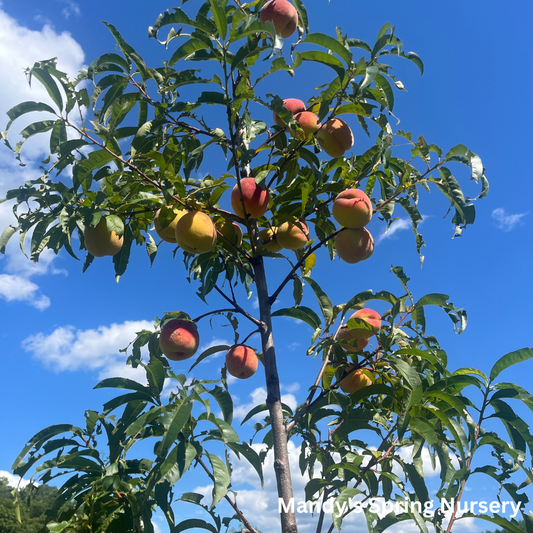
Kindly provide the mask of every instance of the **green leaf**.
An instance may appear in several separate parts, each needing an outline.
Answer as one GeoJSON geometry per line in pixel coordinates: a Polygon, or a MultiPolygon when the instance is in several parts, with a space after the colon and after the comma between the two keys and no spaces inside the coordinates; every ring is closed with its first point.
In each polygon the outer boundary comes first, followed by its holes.
{"type": "Polygon", "coordinates": [[[200,519],[187,519],[182,521],[171,529],[171,533],[179,533],[186,530],[191,529],[201,529],[209,531],[212,533],[219,533],[219,531],[211,524],[200,519]]]}
{"type": "Polygon", "coordinates": [[[182,404],[177,406],[173,406],[173,411],[169,413],[169,420],[167,430],[163,436],[159,450],[158,457],[165,457],[178,435],[190,418],[193,402],[187,402],[186,404],[182,404]]]}
{"type": "Polygon", "coordinates": [[[223,389],[219,386],[217,386],[213,389],[208,391],[209,394],[214,397],[218,404],[221,409],[225,421],[230,425],[233,421],[233,401],[231,395],[227,390],[223,389]]]}
{"type": "Polygon", "coordinates": [[[335,527],[338,531],[342,531],[341,530],[343,515],[345,513],[349,510],[350,506],[349,504],[351,499],[358,494],[361,494],[361,491],[355,488],[344,488],[337,497],[334,502],[333,523],[335,527]]]}
{"type": "Polygon", "coordinates": [[[303,61],[310,61],[320,63],[325,65],[335,70],[341,80],[344,80],[345,71],[344,67],[341,61],[334,56],[330,55],[325,52],[319,51],[308,51],[306,52],[301,52],[300,56],[303,61]]]}
{"type": "Polygon", "coordinates": [[[311,326],[315,330],[321,327],[321,321],[319,317],[316,312],[309,308],[304,306],[300,306],[296,308],[285,308],[277,310],[273,314],[272,312],[272,317],[284,316],[296,319],[304,322],[311,326]]]}
{"type": "Polygon", "coordinates": [[[352,62],[352,56],[351,52],[347,49],[336,39],[330,36],[320,33],[310,33],[306,37],[301,43],[307,43],[316,44],[323,47],[328,49],[340,56],[344,60],[349,67],[352,62]]]}
{"type": "Polygon", "coordinates": [[[226,14],[223,6],[220,5],[219,0],[209,0],[212,15],[219,34],[224,41],[227,34],[227,23],[226,14]]]}
{"type": "Polygon", "coordinates": [[[255,415],[261,412],[267,411],[268,407],[266,403],[264,403],[255,407],[248,412],[242,421],[241,424],[242,425],[249,420],[255,415]]]}
{"type": "Polygon", "coordinates": [[[371,47],[365,42],[359,39],[352,38],[348,38],[350,39],[347,39],[347,44],[352,48],[359,48],[363,49],[369,53],[373,52],[372,51],[371,47]]]}
{"type": "Polygon", "coordinates": [[[6,247],[8,242],[13,235],[17,232],[19,228],[12,226],[7,226],[3,231],[0,237],[0,253],[5,254],[6,247]]]}
{"type": "Polygon", "coordinates": [[[92,172],[97,169],[101,168],[114,160],[114,156],[106,150],[102,149],[101,150],[97,150],[90,153],[87,158],[83,159],[73,167],[73,182],[74,190],[77,190],[80,185],[85,193],[89,191],[92,183],[92,172]]]}
{"type": "Polygon", "coordinates": [[[240,454],[244,456],[256,471],[260,479],[262,488],[264,487],[264,483],[262,463],[260,458],[256,451],[246,442],[240,443],[233,442],[228,444],[229,449],[230,448],[238,455],[240,454]]]}
{"type": "Polygon", "coordinates": [[[25,101],[13,107],[7,111],[8,118],[11,119],[6,127],[6,133],[10,128],[10,127],[14,120],[25,114],[32,112],[47,112],[55,114],[55,110],[47,104],[39,102],[31,101],[25,101]]]}
{"type": "Polygon", "coordinates": [[[520,528],[519,523],[515,520],[508,520],[502,516],[498,515],[491,516],[487,514],[483,514],[477,515],[470,512],[467,512],[463,514],[462,513],[461,518],[475,518],[484,520],[497,525],[501,527],[507,533],[524,533],[524,531],[520,528]]]}
{"type": "Polygon", "coordinates": [[[420,377],[417,371],[412,368],[409,364],[400,359],[395,359],[391,362],[391,366],[397,370],[403,377],[407,385],[413,390],[421,386],[421,382],[420,377]]]}
{"type": "Polygon", "coordinates": [[[499,374],[504,370],[513,365],[527,360],[533,358],[533,348],[524,348],[509,353],[500,358],[495,364],[492,368],[490,374],[490,382],[492,383],[499,374]]]}
{"type": "Polygon", "coordinates": [[[213,346],[204,351],[197,359],[191,367],[190,366],[189,372],[191,372],[193,368],[195,368],[198,364],[211,355],[222,351],[228,351],[230,348],[230,346],[224,345],[216,345],[218,346],[213,346]]]}
{"type": "Polygon", "coordinates": [[[179,47],[174,53],[169,61],[169,66],[172,66],[180,60],[186,58],[195,52],[199,50],[203,50],[209,47],[205,42],[199,39],[195,38],[191,38],[179,47]]]}
{"type": "Polygon", "coordinates": [[[211,505],[211,509],[224,497],[225,497],[229,489],[230,483],[230,475],[226,466],[222,460],[218,456],[205,452],[212,466],[214,480],[213,495],[213,500],[211,505]]]}
{"type": "Polygon", "coordinates": [[[47,91],[49,95],[57,106],[60,111],[63,109],[63,103],[61,93],[57,84],[51,75],[46,67],[43,68],[39,67],[35,68],[35,67],[30,70],[29,74],[30,78],[33,76],[37,78],[43,85],[47,91]]]}
{"type": "Polygon", "coordinates": [[[301,0],[293,0],[293,2],[298,12],[299,16],[299,22],[303,27],[306,33],[310,32],[309,31],[309,23],[307,11],[305,7],[304,2],[301,0]]]}
{"type": "Polygon", "coordinates": [[[312,288],[318,300],[320,308],[324,317],[325,327],[328,327],[332,323],[334,318],[333,311],[333,307],[332,303],[330,299],[327,295],[315,281],[308,277],[304,279],[312,288]]]}
{"type": "Polygon", "coordinates": [[[112,378],[107,378],[99,382],[93,389],[108,388],[114,388],[134,390],[149,393],[149,388],[133,380],[127,378],[119,377],[112,378]]]}
{"type": "Polygon", "coordinates": [[[422,76],[424,72],[424,65],[422,60],[419,55],[413,52],[402,52],[399,54],[401,58],[402,57],[407,59],[411,61],[416,65],[417,65],[420,71],[421,75],[422,76]]]}

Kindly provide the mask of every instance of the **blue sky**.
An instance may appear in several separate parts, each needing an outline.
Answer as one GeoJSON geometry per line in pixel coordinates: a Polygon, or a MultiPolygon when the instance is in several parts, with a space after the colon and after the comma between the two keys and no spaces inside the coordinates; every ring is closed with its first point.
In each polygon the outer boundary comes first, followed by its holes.
{"type": "MultiPolygon", "coordinates": [[[[408,91],[396,94],[395,114],[401,119],[400,127],[446,149],[462,142],[481,156],[491,185],[489,197],[476,205],[478,221],[455,240],[445,203],[435,194],[421,199],[426,260],[421,270],[409,224],[401,220],[386,234],[384,224],[375,218],[369,227],[378,243],[372,259],[354,266],[320,257],[313,274],[337,305],[365,288],[402,293],[389,267],[403,265],[417,297],[432,292],[448,293],[455,304],[468,310],[469,324],[463,336],[454,335],[452,325],[443,313],[428,312],[429,328],[447,352],[451,369],[474,365],[487,372],[500,355],[532,344],[531,275],[532,248],[531,169],[528,164],[533,52],[528,38],[533,7],[525,0],[509,3],[454,0],[366,3],[349,0],[311,0],[307,2],[312,31],[331,33],[340,25],[343,32],[371,43],[384,22],[392,22],[406,49],[421,54],[427,70],[421,79],[417,68],[406,61],[395,61],[395,72],[408,91]]],[[[81,265],[65,254],[43,254],[40,264],[32,265],[21,253],[14,239],[0,262],[0,302],[2,358],[0,471],[7,471],[28,438],[47,425],[63,422],[81,423],[84,409],[99,409],[110,393],[91,389],[100,378],[126,373],[124,355],[117,351],[127,345],[137,330],[151,325],[154,317],[179,308],[196,317],[221,303],[213,297],[210,309],[195,298],[195,286],[188,286],[180,256],[172,259],[172,247],[162,248],[152,269],[141,247],[134,252],[127,274],[116,284],[110,258],[99,260],[82,276],[81,265]]],[[[22,100],[46,98],[37,87],[29,91],[22,70],[36,61],[57,56],[60,69],[73,73],[113,47],[113,39],[100,20],[111,21],[154,67],[169,54],[154,40],[147,40],[147,28],[170,4],[161,1],[141,2],[94,1],[86,4],[67,0],[0,1],[0,128],[7,124],[6,110],[22,100]]],[[[312,330],[285,319],[276,319],[275,332],[285,400],[292,405],[301,402],[320,365],[304,355],[312,330]]],[[[25,168],[19,167],[8,150],[0,146],[0,194],[35,177],[45,141],[28,143],[25,168]]],[[[252,380],[231,384],[239,414],[265,399],[259,372],[252,380]]],[[[280,78],[279,95],[307,99],[321,82],[304,73],[299,79],[280,78]]],[[[201,326],[202,347],[233,342],[221,319],[215,319],[212,331],[205,321],[201,326]]],[[[532,362],[507,371],[503,378],[530,388],[532,362]]],[[[221,357],[199,367],[203,377],[215,377],[223,361],[221,357]]],[[[11,222],[11,207],[0,205],[0,230],[11,222]]],[[[356,153],[368,142],[354,123],[356,153]]],[[[249,485],[241,497],[246,507],[258,497],[249,485]]],[[[209,485],[206,479],[189,478],[187,488],[209,485]]],[[[466,174],[458,173],[468,193],[476,193],[466,174]]],[[[280,306],[291,306],[290,288],[280,296],[280,306]]],[[[466,521],[462,527],[474,531],[486,528],[466,521]]],[[[484,485],[472,485],[478,496],[487,493],[484,485]]],[[[273,282],[281,275],[268,265],[273,282]]],[[[252,330],[243,322],[242,338],[252,330]]],[[[243,466],[240,482],[250,478],[243,466]]],[[[268,520],[259,528],[270,533],[268,520]]],[[[213,163],[210,172],[224,170],[213,163]]],[[[247,308],[255,311],[253,297],[247,308]]],[[[187,363],[174,369],[187,371],[187,363]]]]}

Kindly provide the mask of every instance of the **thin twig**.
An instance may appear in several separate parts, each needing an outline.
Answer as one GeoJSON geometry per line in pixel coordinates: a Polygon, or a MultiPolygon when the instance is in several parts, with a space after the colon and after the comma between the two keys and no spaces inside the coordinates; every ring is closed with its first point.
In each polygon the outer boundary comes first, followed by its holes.
{"type": "Polygon", "coordinates": [[[215,284],[214,288],[225,300],[233,306],[235,310],[247,318],[257,326],[260,327],[262,325],[261,321],[257,319],[244,310],[238,303],[230,298],[215,284]]]}
{"type": "MultiPolygon", "coordinates": [[[[243,514],[235,502],[226,494],[225,497],[226,500],[237,514],[242,521],[245,526],[249,529],[251,533],[259,533],[250,523],[243,514]]],[[[199,456],[196,459],[206,472],[212,481],[215,481],[215,477],[199,456]]]]}

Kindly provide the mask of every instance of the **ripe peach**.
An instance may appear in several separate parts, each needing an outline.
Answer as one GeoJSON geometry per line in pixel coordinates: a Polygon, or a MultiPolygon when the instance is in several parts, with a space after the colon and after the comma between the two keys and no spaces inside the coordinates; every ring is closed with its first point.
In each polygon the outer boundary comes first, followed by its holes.
{"type": "Polygon", "coordinates": [[[158,209],[155,216],[154,223],[155,228],[156,232],[161,239],[167,242],[172,243],[176,243],[175,230],[176,226],[178,222],[187,212],[186,210],[180,210],[176,208],[171,210],[175,214],[175,218],[169,222],[167,220],[167,225],[163,228],[160,221],[161,213],[161,209],[158,209]]]}
{"type": "Polygon", "coordinates": [[[298,113],[293,116],[295,120],[299,125],[302,128],[303,132],[298,131],[291,129],[288,130],[292,136],[300,140],[304,140],[314,133],[319,129],[320,125],[319,121],[318,116],[313,113],[309,111],[304,111],[298,113]]]}
{"type": "Polygon", "coordinates": [[[115,231],[108,231],[105,217],[102,217],[96,226],[89,226],[84,229],[84,236],[85,246],[88,252],[95,257],[114,256],[121,250],[123,243],[123,236],[118,236],[115,231]]]}
{"type": "Polygon", "coordinates": [[[266,244],[261,245],[261,249],[271,253],[277,253],[282,250],[282,246],[277,242],[276,234],[277,228],[265,228],[259,231],[259,237],[264,241],[268,241],[264,243],[266,244]]]}
{"type": "Polygon", "coordinates": [[[228,220],[224,220],[221,222],[216,224],[217,229],[223,237],[230,243],[234,246],[238,247],[242,246],[243,234],[242,230],[238,224],[229,222],[228,220]]]}
{"type": "Polygon", "coordinates": [[[368,339],[374,335],[378,333],[381,327],[381,315],[375,311],[371,309],[365,308],[357,311],[353,314],[351,318],[357,318],[363,320],[373,327],[373,331],[372,331],[356,327],[348,330],[352,338],[361,339],[368,339]]]}
{"type": "Polygon", "coordinates": [[[283,38],[289,38],[294,32],[298,24],[298,13],[294,6],[287,0],[269,0],[263,7],[261,11],[260,18],[261,23],[263,24],[268,21],[272,21],[276,32],[278,34],[283,38]]]}
{"type": "Polygon", "coordinates": [[[178,361],[187,359],[193,356],[197,351],[199,344],[199,336],[196,325],[192,322],[180,319],[173,319],[168,322],[162,327],[159,339],[159,342],[162,353],[169,359],[173,361],[178,361]]]}
{"type": "Polygon", "coordinates": [[[364,191],[357,189],[348,189],[341,192],[334,201],[332,208],[332,214],[336,221],[342,226],[353,229],[357,229],[362,228],[368,224],[372,217],[372,213],[373,209],[371,201],[364,191]]]}
{"type": "Polygon", "coordinates": [[[358,390],[365,387],[372,385],[372,381],[361,369],[349,372],[353,367],[353,365],[347,365],[346,370],[349,374],[340,381],[340,387],[342,391],[348,394],[352,394],[358,390]]]}
{"type": "Polygon", "coordinates": [[[246,345],[235,345],[226,353],[226,363],[227,371],[233,376],[242,379],[248,379],[256,372],[258,365],[258,359],[254,350],[246,345]]]}
{"type": "Polygon", "coordinates": [[[302,222],[295,221],[295,223],[287,222],[284,223],[277,229],[276,236],[277,241],[280,246],[285,249],[294,250],[300,249],[304,247],[308,240],[308,234],[309,234],[307,226],[302,222]]]}
{"type": "MultiPolygon", "coordinates": [[[[283,105],[286,109],[290,111],[295,115],[306,110],[306,107],[303,101],[293,98],[283,99],[283,105]]],[[[273,119],[275,124],[281,128],[285,127],[286,124],[284,122],[277,113],[273,113],[273,119]]]]}
{"type": "MultiPolygon", "coordinates": [[[[240,180],[240,185],[242,192],[242,197],[244,200],[244,205],[250,218],[258,218],[265,214],[268,209],[269,200],[270,198],[268,190],[262,189],[255,181],[254,177],[249,177],[240,180]]],[[[239,216],[244,218],[243,208],[238,184],[234,186],[231,195],[231,202],[234,212],[239,216]]]]}
{"type": "Polygon", "coordinates": [[[374,248],[374,242],[370,233],[366,228],[358,229],[350,229],[346,228],[335,236],[335,244],[338,255],[341,259],[350,264],[354,264],[369,258],[373,254],[374,248]]]}
{"type": "Polygon", "coordinates": [[[345,151],[352,148],[354,141],[353,133],[348,125],[343,120],[336,118],[332,118],[325,123],[319,130],[317,134],[318,141],[323,150],[331,157],[340,157],[344,155],[345,151]]]}
{"type": "Polygon", "coordinates": [[[216,227],[208,215],[199,211],[191,211],[181,217],[176,226],[175,234],[177,243],[182,249],[190,253],[197,254],[205,253],[210,251],[215,247],[217,238],[216,227]]]}
{"type": "Polygon", "coordinates": [[[351,331],[344,325],[339,332],[337,336],[337,341],[340,341],[341,345],[346,351],[351,352],[357,352],[364,349],[369,343],[369,338],[362,339],[362,338],[357,339],[356,346],[356,347],[344,343],[341,341],[351,341],[356,339],[351,333],[351,331]]]}

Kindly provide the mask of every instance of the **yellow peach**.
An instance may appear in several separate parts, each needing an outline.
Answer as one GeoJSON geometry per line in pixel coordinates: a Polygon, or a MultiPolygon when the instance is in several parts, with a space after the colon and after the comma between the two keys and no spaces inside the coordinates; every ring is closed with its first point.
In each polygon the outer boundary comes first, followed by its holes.
{"type": "Polygon", "coordinates": [[[165,223],[164,228],[161,223],[161,217],[167,214],[165,213],[161,214],[162,210],[160,207],[156,213],[154,220],[154,224],[156,232],[160,238],[164,241],[171,243],[176,243],[175,230],[177,224],[181,217],[183,217],[187,212],[186,210],[182,210],[175,208],[164,208],[169,211],[172,210],[172,213],[176,216],[171,220],[169,221],[170,216],[165,216],[165,223]]]}
{"type": "Polygon", "coordinates": [[[120,251],[123,245],[123,236],[118,236],[115,231],[108,231],[107,227],[106,218],[102,217],[96,226],[89,226],[84,229],[84,236],[85,246],[88,252],[95,257],[114,256],[120,251]]]}
{"type": "Polygon", "coordinates": [[[277,241],[280,246],[285,249],[294,250],[300,249],[304,247],[308,240],[308,228],[303,222],[295,221],[295,223],[285,222],[277,229],[276,236],[277,241]]]}
{"type": "Polygon", "coordinates": [[[332,118],[325,123],[318,131],[317,135],[317,139],[321,147],[330,157],[339,157],[343,156],[345,152],[353,147],[354,139],[353,134],[350,128],[343,120],[336,118],[332,118]]]}
{"type": "Polygon", "coordinates": [[[217,238],[216,227],[208,215],[199,211],[191,211],[181,217],[176,226],[175,232],[177,244],[184,250],[190,253],[197,254],[206,253],[210,251],[215,247],[217,238]]]}

